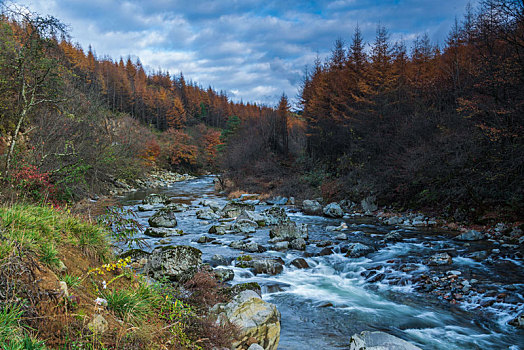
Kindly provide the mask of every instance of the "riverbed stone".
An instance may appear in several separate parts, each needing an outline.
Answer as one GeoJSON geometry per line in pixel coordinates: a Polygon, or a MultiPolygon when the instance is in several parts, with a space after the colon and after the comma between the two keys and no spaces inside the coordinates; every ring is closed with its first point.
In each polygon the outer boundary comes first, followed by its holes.
{"type": "Polygon", "coordinates": [[[223,235],[227,233],[227,230],[225,226],[223,225],[212,225],[208,231],[208,233],[210,233],[218,235],[223,235]]]}
{"type": "Polygon", "coordinates": [[[270,231],[270,238],[272,239],[281,240],[292,241],[299,238],[306,240],[308,239],[308,228],[306,224],[297,224],[293,222],[287,222],[289,223],[284,223],[272,228],[270,231]]]}
{"type": "Polygon", "coordinates": [[[323,208],[323,214],[326,216],[334,218],[339,218],[343,217],[344,213],[342,209],[338,203],[332,202],[334,203],[329,203],[328,205],[323,208]]]}
{"type": "Polygon", "coordinates": [[[301,269],[309,268],[309,265],[305,259],[301,258],[297,258],[293,260],[292,260],[290,264],[295,267],[301,269]]]}
{"type": "Polygon", "coordinates": [[[209,199],[205,199],[201,201],[198,204],[206,207],[208,207],[215,212],[219,211],[222,208],[221,205],[214,201],[208,200],[209,199]]]}
{"type": "Polygon", "coordinates": [[[235,218],[239,216],[244,210],[250,211],[254,211],[255,209],[254,205],[248,204],[241,202],[235,202],[231,201],[226,204],[221,211],[221,216],[227,218],[235,218]]]}
{"type": "Polygon", "coordinates": [[[146,273],[156,279],[159,279],[165,277],[173,281],[182,283],[192,278],[201,265],[202,263],[201,257],[202,253],[200,250],[189,246],[166,246],[164,247],[156,248],[151,254],[146,265],[146,273]]]}
{"type": "Polygon", "coordinates": [[[402,241],[403,237],[402,236],[399,232],[395,231],[392,231],[385,235],[383,239],[384,242],[395,242],[402,241]]]}
{"type": "Polygon", "coordinates": [[[213,272],[216,278],[219,282],[225,282],[232,281],[234,278],[234,272],[232,269],[220,267],[214,269],[213,272]]]}
{"type": "Polygon", "coordinates": [[[403,218],[399,216],[391,216],[393,217],[390,217],[384,222],[388,225],[397,225],[402,224],[403,220],[403,218]]]}
{"type": "Polygon", "coordinates": [[[302,204],[302,209],[304,213],[311,215],[321,215],[322,213],[322,209],[323,209],[321,205],[318,201],[314,200],[304,200],[302,204]]]}
{"type": "Polygon", "coordinates": [[[304,251],[306,248],[306,241],[302,238],[298,238],[293,240],[292,240],[290,244],[290,248],[296,250],[304,251]]]}
{"type": "Polygon", "coordinates": [[[350,350],[422,350],[422,349],[402,339],[384,332],[377,331],[373,332],[365,331],[354,335],[350,339],[350,350]]]}
{"type": "Polygon", "coordinates": [[[158,204],[152,205],[148,204],[144,204],[142,205],[138,205],[138,211],[142,212],[153,211],[163,208],[164,205],[162,204],[158,204]]]}
{"type": "Polygon", "coordinates": [[[156,227],[172,228],[177,226],[177,221],[174,212],[170,210],[166,209],[161,209],[148,219],[148,224],[152,227],[158,228],[156,227]]]}
{"type": "Polygon", "coordinates": [[[266,203],[270,205],[286,205],[288,201],[288,197],[278,196],[266,200],[266,203]]]}
{"type": "Polygon", "coordinates": [[[248,268],[252,269],[253,273],[257,274],[261,274],[276,275],[282,272],[283,270],[284,261],[280,258],[265,257],[257,256],[251,256],[250,259],[246,259],[244,254],[244,258],[239,265],[241,267],[248,268]]]}
{"type": "Polygon", "coordinates": [[[187,210],[188,209],[188,205],[183,203],[171,203],[167,205],[166,205],[165,209],[175,212],[183,212],[187,210]]]}
{"type": "Polygon", "coordinates": [[[289,249],[289,242],[287,241],[281,241],[283,242],[278,242],[274,245],[273,249],[277,251],[285,251],[289,249]]]}
{"type": "Polygon", "coordinates": [[[431,256],[428,261],[428,264],[431,265],[437,266],[442,265],[448,265],[452,263],[452,258],[448,253],[444,252],[442,253],[437,253],[431,256]]]}
{"type": "Polygon", "coordinates": [[[266,217],[253,211],[245,210],[244,209],[238,217],[237,216],[237,221],[240,220],[245,219],[256,222],[260,227],[266,226],[266,217]]]}
{"type": "Polygon", "coordinates": [[[236,232],[246,234],[255,232],[259,225],[254,221],[249,219],[237,219],[232,225],[232,230],[236,232]]]}
{"type": "Polygon", "coordinates": [[[162,194],[151,194],[147,196],[142,200],[142,204],[148,205],[152,205],[165,204],[169,203],[169,199],[166,195],[162,194]]]}
{"type": "Polygon", "coordinates": [[[144,235],[151,237],[159,237],[176,236],[180,236],[184,235],[184,232],[180,229],[169,228],[163,227],[149,227],[144,231],[144,235]]]}
{"type": "Polygon", "coordinates": [[[353,258],[357,258],[362,257],[370,253],[374,252],[375,249],[369,246],[360,243],[356,243],[351,246],[350,246],[348,251],[345,256],[348,257],[353,258]]]}
{"type": "Polygon", "coordinates": [[[290,220],[288,216],[285,211],[285,209],[277,206],[274,206],[265,210],[264,209],[263,215],[265,219],[265,224],[269,226],[278,225],[290,222],[290,220]]]}
{"type": "Polygon", "coordinates": [[[338,234],[336,237],[335,235],[335,239],[340,240],[347,240],[348,238],[346,234],[345,233],[342,233],[338,234]]]}
{"type": "Polygon", "coordinates": [[[253,344],[252,339],[264,349],[269,350],[277,350],[280,337],[280,314],[275,305],[265,302],[261,298],[256,292],[249,290],[244,290],[230,302],[226,304],[218,304],[213,307],[212,311],[218,315],[218,319],[220,323],[225,324],[229,322],[237,326],[239,333],[237,338],[233,343],[232,349],[238,350],[247,348],[249,344],[253,344]]]}
{"type": "Polygon", "coordinates": [[[472,241],[481,240],[485,238],[484,234],[478,231],[474,230],[470,230],[460,234],[455,237],[456,240],[465,241],[472,241]]]}
{"type": "Polygon", "coordinates": [[[213,209],[208,208],[205,208],[198,210],[196,213],[197,218],[203,220],[215,220],[221,217],[212,210],[213,209]]]}

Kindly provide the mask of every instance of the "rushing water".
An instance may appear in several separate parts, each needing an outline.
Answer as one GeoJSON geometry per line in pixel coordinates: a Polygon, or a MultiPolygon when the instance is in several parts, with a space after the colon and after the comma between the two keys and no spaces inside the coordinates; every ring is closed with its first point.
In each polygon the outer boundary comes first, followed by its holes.
{"type": "MultiPolygon", "coordinates": [[[[381,330],[405,339],[425,349],[524,349],[524,332],[508,325],[507,321],[524,310],[524,274],[521,255],[509,255],[480,263],[467,257],[469,252],[488,248],[485,243],[458,243],[450,239],[447,233],[435,230],[401,229],[403,241],[378,246],[378,250],[364,258],[350,259],[337,252],[335,233],[327,230],[326,226],[339,224],[341,220],[304,215],[294,208],[285,207],[292,221],[309,224],[310,242],[329,240],[335,242],[334,255],[305,258],[310,269],[298,269],[288,265],[292,259],[305,256],[303,252],[290,250],[286,252],[267,251],[263,256],[278,256],[284,259],[286,266],[281,274],[274,276],[252,274],[249,270],[230,266],[236,273],[232,284],[256,281],[261,285],[264,299],[277,305],[282,315],[280,349],[305,349],[320,348],[324,350],[348,348],[350,335],[365,330],[381,330]],[[470,294],[461,302],[455,305],[417,291],[411,277],[424,274],[431,275],[437,273],[424,263],[434,252],[451,251],[455,256],[452,264],[443,270],[460,270],[465,278],[476,278],[479,292],[470,294]],[[479,309],[480,304],[488,302],[501,292],[512,296],[509,302],[498,299],[479,309]]],[[[241,253],[227,246],[231,241],[242,239],[243,235],[230,234],[218,236],[207,233],[212,224],[196,218],[195,212],[202,207],[198,203],[203,199],[209,199],[221,204],[228,202],[225,197],[214,192],[212,178],[208,176],[188,181],[176,183],[167,188],[133,193],[122,198],[122,203],[134,209],[148,193],[164,193],[174,201],[190,205],[189,210],[177,215],[178,225],[187,235],[171,238],[170,244],[192,245],[202,251],[204,262],[216,253],[233,259],[241,253]],[[199,245],[195,240],[203,234],[217,239],[213,242],[199,245]]],[[[373,218],[356,217],[345,221],[350,228],[346,232],[350,242],[360,242],[371,245],[385,234],[398,228],[383,225],[373,218]]],[[[269,228],[257,230],[250,239],[267,246],[269,228]]],[[[153,212],[137,212],[139,221],[145,226],[153,212]]],[[[151,249],[161,244],[161,238],[145,237],[151,249]]],[[[313,254],[321,249],[310,243],[306,251],[313,254]]],[[[259,205],[256,210],[261,211],[269,206],[259,205]]]]}

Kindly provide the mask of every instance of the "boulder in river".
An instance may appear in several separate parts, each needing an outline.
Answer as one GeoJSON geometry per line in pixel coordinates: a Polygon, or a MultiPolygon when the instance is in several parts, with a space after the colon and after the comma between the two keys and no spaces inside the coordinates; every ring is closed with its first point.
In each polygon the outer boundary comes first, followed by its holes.
{"type": "Polygon", "coordinates": [[[292,240],[290,244],[290,248],[296,250],[304,251],[306,248],[306,241],[302,238],[298,238],[293,240],[292,240]]]}
{"type": "Polygon", "coordinates": [[[179,236],[184,235],[184,232],[180,229],[169,228],[161,227],[149,227],[145,230],[144,235],[151,237],[160,237],[175,236],[179,236]]]}
{"type": "Polygon", "coordinates": [[[205,208],[198,210],[196,213],[197,218],[203,220],[215,220],[219,218],[220,216],[213,211],[212,209],[208,208],[205,208]]]}
{"type": "Polygon", "coordinates": [[[324,207],[323,210],[324,215],[334,218],[340,218],[344,216],[344,213],[342,209],[338,203],[333,202],[324,207]]]}
{"type": "Polygon", "coordinates": [[[270,226],[273,225],[279,225],[285,223],[290,222],[290,220],[285,211],[285,209],[277,206],[270,207],[272,208],[266,209],[263,213],[263,214],[265,218],[265,224],[270,226]]]}
{"type": "Polygon", "coordinates": [[[181,203],[171,203],[166,206],[166,209],[170,210],[174,212],[183,212],[187,210],[188,209],[188,205],[181,203]]]}
{"type": "Polygon", "coordinates": [[[214,268],[213,272],[216,278],[219,282],[226,282],[230,281],[234,279],[234,272],[232,269],[219,267],[221,268],[214,268]]]}
{"type": "Polygon", "coordinates": [[[287,222],[289,223],[284,223],[272,228],[270,231],[270,238],[272,239],[284,241],[292,241],[296,239],[303,238],[301,239],[308,240],[308,228],[306,224],[297,224],[293,222],[287,222]]]}
{"type": "Polygon", "coordinates": [[[261,298],[256,292],[249,290],[245,290],[233,298],[232,301],[226,304],[218,304],[214,306],[212,310],[218,315],[219,322],[223,324],[229,322],[237,326],[239,331],[238,337],[233,343],[232,349],[244,349],[248,347],[248,342],[252,343],[253,338],[265,350],[277,350],[280,337],[280,314],[275,305],[265,302],[261,298]]]}
{"type": "Polygon", "coordinates": [[[237,221],[243,219],[245,219],[250,220],[255,222],[260,226],[266,226],[266,219],[264,216],[253,211],[243,210],[239,216],[237,217],[237,221]]]}
{"type": "Polygon", "coordinates": [[[452,263],[452,258],[448,253],[444,252],[445,253],[437,253],[431,256],[428,261],[428,265],[438,266],[441,265],[448,265],[452,263]]]}
{"type": "Polygon", "coordinates": [[[485,238],[484,234],[478,231],[474,230],[470,230],[460,234],[455,237],[456,240],[465,241],[472,241],[481,240],[485,238]]]}
{"type": "Polygon", "coordinates": [[[422,349],[402,339],[384,332],[377,331],[373,332],[365,331],[358,334],[353,335],[350,340],[350,350],[420,350],[422,349]]]}
{"type": "Polygon", "coordinates": [[[138,211],[140,212],[144,212],[157,210],[162,208],[165,206],[162,204],[158,204],[152,205],[148,204],[144,204],[142,205],[138,205],[138,211]]]}
{"type": "Polygon", "coordinates": [[[157,227],[172,228],[177,226],[177,221],[174,212],[168,209],[162,209],[158,211],[155,214],[149,218],[148,222],[151,227],[157,227]]]}
{"type": "Polygon", "coordinates": [[[309,268],[309,265],[305,259],[301,258],[297,258],[293,260],[292,260],[290,264],[295,267],[301,269],[309,268]]]}
{"type": "Polygon", "coordinates": [[[227,233],[227,230],[225,226],[223,225],[215,225],[211,226],[208,232],[214,234],[219,235],[223,235],[227,233]]]}
{"type": "Polygon", "coordinates": [[[142,200],[142,204],[149,205],[160,205],[169,203],[169,199],[166,195],[162,194],[151,194],[147,196],[142,200]]]}
{"type": "Polygon", "coordinates": [[[345,256],[347,257],[356,258],[362,257],[370,253],[374,252],[374,248],[368,246],[360,243],[356,243],[351,246],[350,246],[348,251],[345,256]]]}
{"type": "Polygon", "coordinates": [[[254,205],[248,204],[241,202],[233,202],[233,201],[226,204],[221,211],[223,217],[228,218],[235,218],[239,216],[244,210],[250,211],[254,211],[255,209],[254,205]]]}
{"type": "Polygon", "coordinates": [[[208,207],[215,212],[219,211],[221,208],[221,206],[216,202],[207,199],[203,199],[199,204],[203,206],[208,207]]]}
{"type": "Polygon", "coordinates": [[[280,258],[273,258],[257,256],[243,255],[237,258],[237,266],[245,268],[251,268],[255,274],[262,274],[275,275],[281,273],[283,270],[284,261],[280,258]]]}
{"type": "Polygon", "coordinates": [[[321,205],[318,201],[312,200],[304,200],[302,204],[302,209],[304,213],[311,215],[321,215],[322,213],[322,209],[323,209],[321,205]]]}
{"type": "Polygon", "coordinates": [[[183,283],[191,279],[196,272],[200,267],[202,263],[201,257],[203,252],[193,247],[187,246],[166,246],[164,247],[156,248],[150,255],[145,269],[148,275],[152,276],[153,278],[158,279],[165,277],[173,281],[183,283]]]}
{"type": "Polygon", "coordinates": [[[288,198],[286,197],[279,196],[266,200],[266,203],[272,205],[286,205],[288,201],[288,198]]]}
{"type": "Polygon", "coordinates": [[[232,230],[239,233],[245,234],[252,233],[256,232],[257,227],[258,229],[258,225],[255,221],[248,219],[237,219],[232,225],[232,230]]]}

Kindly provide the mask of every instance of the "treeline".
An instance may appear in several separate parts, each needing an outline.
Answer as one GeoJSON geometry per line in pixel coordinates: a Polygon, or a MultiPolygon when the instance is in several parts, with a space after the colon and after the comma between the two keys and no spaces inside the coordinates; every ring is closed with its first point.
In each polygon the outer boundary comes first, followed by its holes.
{"type": "MultiPolygon", "coordinates": [[[[469,5],[463,20],[456,20],[443,47],[432,44],[427,35],[418,37],[409,51],[403,41],[392,43],[386,28],[379,25],[373,43],[367,48],[358,26],[347,46],[342,39],[336,41],[330,57],[324,63],[317,59],[312,70],[306,73],[301,92],[301,117],[305,124],[304,138],[294,152],[294,163],[289,165],[290,181],[280,181],[280,186],[291,195],[301,187],[306,193],[311,186],[321,188],[321,195],[327,200],[347,198],[355,200],[371,195],[376,196],[380,204],[393,204],[401,208],[430,208],[444,210],[460,219],[469,216],[478,216],[496,208],[508,209],[508,215],[518,216],[523,212],[524,154],[524,8],[521,1],[485,0],[476,13],[469,5]]],[[[244,169],[237,167],[230,172],[238,182],[244,169]]],[[[267,164],[269,158],[261,156],[253,164],[267,164]]]]}
{"type": "Polygon", "coordinates": [[[210,87],[205,89],[192,82],[186,83],[182,74],[173,78],[166,72],[147,73],[139,60],[135,62],[96,57],[91,48],[86,52],[70,41],[64,25],[54,17],[44,17],[15,6],[3,6],[0,15],[0,175],[2,200],[16,200],[20,195],[30,200],[58,202],[80,198],[90,193],[102,192],[119,179],[132,181],[153,167],[195,172],[216,171],[219,148],[224,150],[229,137],[244,120],[252,119],[271,112],[270,108],[230,101],[224,92],[217,92],[210,87]]]}

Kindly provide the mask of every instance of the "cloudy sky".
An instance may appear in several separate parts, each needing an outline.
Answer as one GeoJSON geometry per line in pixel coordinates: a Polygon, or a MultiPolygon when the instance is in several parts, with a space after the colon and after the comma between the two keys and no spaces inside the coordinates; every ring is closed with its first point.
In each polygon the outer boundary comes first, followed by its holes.
{"type": "Polygon", "coordinates": [[[468,0],[347,0],[325,1],[266,0],[67,0],[16,0],[41,15],[51,14],[70,26],[71,39],[86,48],[91,44],[98,57],[111,56],[114,60],[131,55],[134,59],[138,57],[149,70],[166,70],[173,74],[183,73],[187,80],[194,80],[206,88],[209,84],[218,90],[225,90],[233,100],[253,101],[274,106],[283,92],[291,98],[295,98],[306,65],[311,65],[316,55],[326,57],[337,37],[349,42],[357,22],[368,44],[373,41],[377,24],[384,24],[391,33],[392,40],[404,39],[409,44],[418,35],[428,33],[435,44],[443,42],[456,16],[461,19],[468,0]]]}

